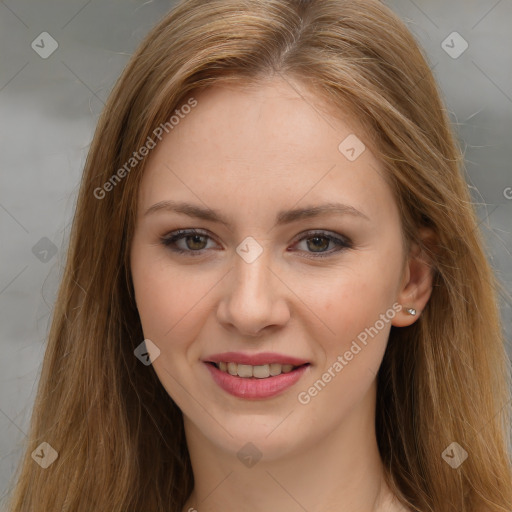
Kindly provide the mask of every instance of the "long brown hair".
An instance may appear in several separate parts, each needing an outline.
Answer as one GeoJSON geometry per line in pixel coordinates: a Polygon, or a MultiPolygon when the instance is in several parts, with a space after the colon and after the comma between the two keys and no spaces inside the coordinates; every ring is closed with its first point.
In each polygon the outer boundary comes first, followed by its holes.
{"type": "Polygon", "coordinates": [[[133,353],[144,338],[135,305],[130,273],[129,250],[133,233],[138,189],[147,159],[143,159],[116,181],[111,178],[194,91],[222,82],[256,84],[277,74],[301,81],[330,102],[333,114],[348,105],[369,131],[400,209],[405,240],[418,242],[418,229],[427,225],[435,234],[435,240],[422,245],[435,270],[433,293],[420,318],[408,328],[392,328],[378,379],[376,422],[377,437],[389,484],[405,505],[418,512],[512,511],[512,475],[510,459],[510,373],[496,300],[498,285],[486,256],[463,172],[462,159],[430,69],[407,28],[388,8],[376,0],[183,0],[148,35],[130,61],[111,94],[99,122],[85,166],[72,229],[66,266],[55,309],[24,457],[17,474],[9,511],[22,512],[38,510],[180,512],[194,485],[180,410],[166,393],[152,367],[143,366],[133,353]],[[45,470],[33,461],[30,453],[44,441],[58,452],[57,460],[45,470]],[[455,469],[441,455],[454,441],[466,451],[469,457],[455,469]]]}

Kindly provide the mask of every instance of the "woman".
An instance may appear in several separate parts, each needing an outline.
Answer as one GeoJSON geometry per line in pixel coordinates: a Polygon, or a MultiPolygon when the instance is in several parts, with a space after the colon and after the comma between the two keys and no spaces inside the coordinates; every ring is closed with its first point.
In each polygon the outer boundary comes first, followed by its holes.
{"type": "Polygon", "coordinates": [[[487,261],[461,168],[462,161],[430,70],[408,29],[384,5],[372,0],[250,0],[184,0],[151,32],[132,58],[113,91],[98,126],[85,167],[65,271],[57,303],[31,425],[30,440],[9,510],[137,511],[306,510],[461,512],[512,510],[512,473],[510,459],[510,379],[496,302],[497,283],[487,261]]]}

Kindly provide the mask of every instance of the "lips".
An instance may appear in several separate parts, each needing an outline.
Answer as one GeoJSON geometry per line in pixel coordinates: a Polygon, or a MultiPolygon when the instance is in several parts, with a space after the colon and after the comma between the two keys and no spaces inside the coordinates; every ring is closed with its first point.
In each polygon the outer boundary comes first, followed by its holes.
{"type": "Polygon", "coordinates": [[[204,362],[214,381],[225,391],[236,397],[248,399],[264,399],[278,395],[295,384],[307,370],[310,365],[308,361],[281,354],[269,353],[261,353],[252,355],[232,352],[210,355],[204,362]]]}

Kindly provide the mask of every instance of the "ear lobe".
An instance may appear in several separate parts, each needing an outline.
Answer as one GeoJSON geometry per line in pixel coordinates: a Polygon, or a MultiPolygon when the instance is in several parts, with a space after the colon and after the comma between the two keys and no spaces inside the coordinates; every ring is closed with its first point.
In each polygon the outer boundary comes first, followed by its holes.
{"type": "MultiPolygon", "coordinates": [[[[408,326],[415,322],[425,307],[431,295],[432,291],[433,277],[434,273],[431,261],[423,251],[419,244],[413,243],[410,251],[406,269],[402,286],[397,297],[397,302],[402,305],[402,310],[396,315],[392,321],[392,325],[398,327],[403,327],[408,326]],[[408,307],[416,310],[416,316],[407,312],[408,307]]],[[[429,228],[422,228],[420,231],[420,238],[424,244],[432,243],[435,239],[435,233],[429,228]]]]}

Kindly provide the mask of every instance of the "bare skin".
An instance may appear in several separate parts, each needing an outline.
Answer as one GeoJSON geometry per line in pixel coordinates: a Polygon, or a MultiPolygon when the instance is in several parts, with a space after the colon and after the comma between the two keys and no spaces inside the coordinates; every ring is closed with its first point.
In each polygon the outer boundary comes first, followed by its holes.
{"type": "Polygon", "coordinates": [[[368,147],[352,162],[337,147],[351,133],[364,142],[365,136],[354,118],[333,119],[314,106],[322,102],[298,85],[277,79],[253,89],[218,86],[195,95],[199,105],[154,148],[140,188],[137,226],[131,250],[133,281],[144,334],[161,350],[152,365],[164,387],[182,411],[196,486],[182,511],[219,512],[280,510],[284,512],[392,512],[404,510],[386,485],[375,434],[376,378],[392,326],[403,327],[415,322],[432,293],[430,266],[420,258],[415,247],[405,255],[398,209],[383,175],[382,165],[368,147]],[[298,382],[277,396],[259,400],[235,397],[216,385],[204,361],[211,354],[229,351],[248,353],[273,352],[302,358],[310,363],[298,382]],[[343,202],[364,215],[329,212],[276,225],[276,216],[281,211],[343,202]],[[219,212],[231,225],[161,209],[145,214],[149,208],[162,201],[183,201],[219,212]],[[235,250],[247,236],[256,240],[263,252],[249,264],[235,250]],[[176,241],[174,247],[188,252],[176,253],[160,239],[180,229],[198,229],[200,234],[176,241]],[[384,324],[353,357],[344,356],[364,329],[384,324]],[[262,457],[250,467],[236,455],[246,453],[250,442],[262,457]],[[331,379],[318,393],[307,391],[330,370],[331,379]],[[350,247],[340,248],[325,235],[352,241],[350,247]],[[340,354],[346,363],[340,372],[332,368],[340,354]],[[405,313],[406,306],[418,310],[416,317],[405,313]],[[404,305],[399,312],[392,305],[404,305]]]}

